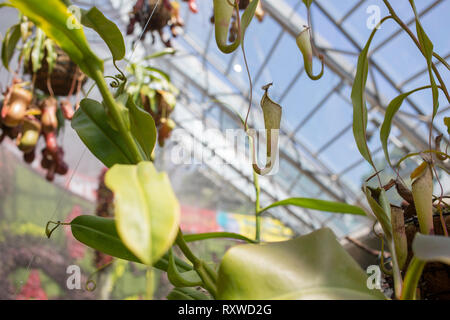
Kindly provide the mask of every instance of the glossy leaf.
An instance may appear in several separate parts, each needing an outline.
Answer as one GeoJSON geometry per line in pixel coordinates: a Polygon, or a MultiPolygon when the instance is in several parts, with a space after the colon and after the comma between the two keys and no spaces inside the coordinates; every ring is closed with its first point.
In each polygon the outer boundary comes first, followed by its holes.
{"type": "Polygon", "coordinates": [[[444,120],[444,124],[445,124],[447,128],[447,132],[450,136],[450,117],[445,117],[444,120]]]}
{"type": "Polygon", "coordinates": [[[226,53],[230,53],[236,50],[240,44],[245,35],[246,30],[250,23],[254,15],[259,2],[259,0],[252,0],[247,7],[242,15],[241,22],[241,36],[238,35],[235,41],[231,44],[227,44],[229,26],[232,15],[235,8],[226,0],[213,0],[214,8],[215,36],[217,45],[222,52],[226,53]]]}
{"type": "Polygon", "coordinates": [[[107,254],[122,259],[137,262],[141,262],[122,242],[117,232],[114,219],[104,218],[96,216],[84,215],[80,215],[70,222],[72,233],[77,240],[90,247],[107,254]]]}
{"type": "MultiPolygon", "coordinates": [[[[86,215],[82,215],[75,218],[70,224],[73,235],[77,240],[90,247],[117,258],[135,262],[142,263],[123,243],[117,232],[115,219],[86,215]]],[[[167,271],[168,269],[168,255],[167,253],[153,265],[160,270],[167,271]]],[[[176,257],[174,259],[178,269],[182,272],[191,271],[193,267],[176,257]]]]}
{"type": "Polygon", "coordinates": [[[107,116],[105,109],[99,102],[89,99],[83,99],[80,104],[80,108],[75,113],[71,123],[72,128],[76,131],[78,135],[87,147],[105,166],[110,167],[116,164],[129,164],[133,163],[129,156],[127,146],[124,140],[119,133],[110,126],[106,120],[107,116]]]}
{"type": "MultiPolygon", "coordinates": [[[[367,114],[367,109],[365,96],[365,92],[368,73],[368,52],[372,40],[378,28],[375,28],[372,32],[365,46],[359,56],[357,64],[357,69],[351,93],[351,98],[353,106],[353,132],[356,144],[360,153],[367,162],[376,170],[367,142],[366,135],[368,115],[367,114]]],[[[380,25],[387,19],[386,17],[380,21],[380,25]]]]}
{"type": "Polygon", "coordinates": [[[218,299],[323,299],[383,299],[384,295],[380,291],[367,289],[367,275],[338,242],[330,229],[324,228],[289,241],[262,244],[258,245],[254,244],[239,245],[232,248],[226,253],[219,268],[218,291],[218,299]]]}
{"type": "Polygon", "coordinates": [[[449,237],[434,235],[425,235],[417,233],[413,241],[412,248],[415,256],[419,259],[423,261],[430,261],[441,262],[450,265],[450,239],[449,237]]]}
{"type": "Polygon", "coordinates": [[[48,37],[52,38],[88,76],[92,77],[95,70],[103,70],[103,63],[91,50],[87,41],[84,33],[74,15],[69,12],[65,4],[59,0],[47,0],[44,6],[41,1],[18,0],[8,0],[12,5],[36,24],[36,26],[42,29],[48,37]],[[70,24],[71,21],[75,23],[70,24]]]}
{"type": "Polygon", "coordinates": [[[151,162],[141,162],[136,165],[115,165],[105,174],[105,184],[114,192],[114,207],[117,229],[122,240],[129,249],[142,261],[147,264],[157,261],[170,247],[175,240],[179,227],[180,209],[166,173],[158,173],[151,162]]]}
{"type": "Polygon", "coordinates": [[[5,68],[9,70],[9,64],[14,54],[17,44],[21,37],[20,25],[17,24],[12,26],[7,30],[4,38],[2,44],[2,50],[1,54],[2,62],[5,68]]]}
{"type": "Polygon", "coordinates": [[[366,215],[365,211],[361,208],[357,206],[351,205],[344,203],[324,200],[309,198],[291,198],[275,202],[261,210],[260,213],[261,213],[275,207],[282,206],[287,206],[291,205],[299,207],[322,211],[326,212],[330,212],[347,214],[362,215],[366,215]]]}
{"type": "Polygon", "coordinates": [[[97,32],[107,45],[111,52],[113,60],[120,60],[124,58],[126,52],[124,40],[121,32],[119,28],[114,23],[104,16],[102,12],[97,9],[96,7],[92,7],[89,11],[82,11],[81,22],[84,26],[94,29],[97,32]]]}
{"type": "Polygon", "coordinates": [[[430,86],[425,86],[402,94],[398,96],[391,101],[386,109],[384,118],[383,123],[380,130],[380,138],[384,153],[387,161],[392,166],[388,150],[388,140],[391,129],[393,119],[395,115],[401,106],[404,100],[411,94],[424,89],[430,88],[430,86]]]}
{"type": "Polygon", "coordinates": [[[133,101],[130,95],[127,100],[126,105],[129,111],[131,132],[143,151],[147,160],[150,160],[155,146],[157,135],[157,131],[155,123],[153,117],[147,112],[137,107],[133,101]]]}
{"type": "Polygon", "coordinates": [[[263,112],[266,135],[266,165],[261,169],[258,165],[256,146],[256,136],[254,130],[248,130],[247,132],[254,142],[252,144],[253,170],[260,175],[266,175],[272,170],[277,160],[278,153],[279,131],[281,122],[282,110],[281,106],[273,101],[268,95],[268,90],[271,84],[269,84],[263,87],[265,91],[260,103],[263,112]]]}

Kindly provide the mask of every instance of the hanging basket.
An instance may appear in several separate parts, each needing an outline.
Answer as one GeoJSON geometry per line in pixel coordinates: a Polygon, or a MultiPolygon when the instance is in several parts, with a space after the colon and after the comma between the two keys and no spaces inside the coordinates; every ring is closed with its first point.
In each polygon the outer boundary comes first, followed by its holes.
{"type": "MultiPolygon", "coordinates": [[[[76,88],[70,93],[74,81],[81,81],[81,86],[87,81],[87,77],[81,72],[77,66],[61,48],[56,47],[57,57],[53,70],[51,74],[48,73],[48,64],[45,56],[43,59],[41,68],[35,73],[35,87],[41,90],[47,94],[51,94],[48,87],[48,77],[50,80],[51,88],[55,96],[67,96],[76,92],[76,88]]],[[[25,72],[32,75],[32,70],[31,59],[26,68],[25,72]]]]}

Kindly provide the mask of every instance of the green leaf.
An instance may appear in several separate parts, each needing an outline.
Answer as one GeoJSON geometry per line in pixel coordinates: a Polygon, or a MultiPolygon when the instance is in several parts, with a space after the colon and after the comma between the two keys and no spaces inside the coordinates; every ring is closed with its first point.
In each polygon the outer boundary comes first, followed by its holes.
{"type": "Polygon", "coordinates": [[[124,40],[119,28],[111,21],[104,16],[102,12],[97,9],[96,7],[92,7],[89,11],[82,10],[81,23],[85,26],[94,29],[100,36],[108,46],[112,54],[113,60],[120,60],[124,58],[126,52],[124,40]]]}
{"type": "Polygon", "coordinates": [[[249,243],[257,243],[257,241],[248,238],[240,234],[227,232],[213,232],[209,233],[189,234],[185,234],[183,237],[186,242],[190,242],[217,238],[225,238],[241,240],[245,241],[249,243]]]}
{"type": "Polygon", "coordinates": [[[234,42],[228,45],[227,46],[228,33],[230,22],[233,12],[235,8],[229,4],[228,0],[213,0],[214,8],[215,34],[216,42],[220,50],[224,53],[230,53],[236,50],[240,44],[245,35],[246,30],[250,23],[255,13],[259,0],[252,0],[247,7],[244,12],[241,19],[241,37],[238,36],[234,42]]]}
{"type": "Polygon", "coordinates": [[[429,86],[424,86],[402,94],[398,96],[391,101],[386,109],[385,114],[384,120],[380,130],[380,138],[385,156],[386,159],[391,166],[392,166],[389,155],[388,148],[388,140],[391,129],[392,121],[395,115],[401,106],[403,102],[408,96],[417,91],[426,89],[431,87],[429,86]]]}
{"type": "MultiPolygon", "coordinates": [[[[367,142],[366,135],[368,115],[367,114],[367,109],[365,96],[365,92],[368,73],[368,52],[372,40],[378,28],[374,28],[365,46],[359,56],[357,64],[357,69],[353,85],[352,87],[351,98],[353,106],[353,132],[356,144],[360,153],[363,157],[376,171],[367,142]]],[[[379,24],[380,25],[390,17],[384,17],[379,24]]]]}
{"type": "Polygon", "coordinates": [[[211,300],[211,298],[207,295],[193,288],[175,288],[168,294],[167,299],[170,300],[211,300]]]}
{"type": "Polygon", "coordinates": [[[44,44],[45,36],[44,32],[40,29],[38,28],[36,31],[36,37],[34,41],[34,45],[32,50],[31,53],[32,69],[33,73],[35,73],[40,69],[42,65],[42,61],[44,56],[45,50],[44,44]]]}
{"type": "Polygon", "coordinates": [[[308,9],[309,9],[313,1],[314,0],[302,0],[304,4],[305,4],[308,9]]]}
{"type": "Polygon", "coordinates": [[[425,235],[417,233],[413,241],[412,248],[415,256],[419,259],[423,261],[431,262],[431,261],[444,263],[450,265],[450,239],[449,237],[434,235],[425,235]]]}
{"type": "Polygon", "coordinates": [[[40,1],[18,0],[10,0],[11,5],[17,9],[31,20],[61,47],[80,68],[86,74],[92,78],[94,74],[94,69],[98,69],[103,71],[103,62],[91,51],[82,28],[78,26],[78,22],[75,16],[69,12],[67,8],[63,2],[59,0],[47,0],[44,6],[40,1]],[[71,21],[77,22],[70,26],[71,21]]]}
{"type": "Polygon", "coordinates": [[[20,25],[16,24],[11,27],[7,30],[4,38],[2,44],[2,51],[1,55],[3,64],[6,69],[10,70],[9,68],[9,64],[14,54],[17,44],[21,37],[20,25]]]}
{"type": "Polygon", "coordinates": [[[447,127],[447,132],[450,136],[450,117],[445,117],[444,119],[444,123],[447,127]]]}
{"type": "MultiPolygon", "coordinates": [[[[117,258],[135,262],[142,263],[123,243],[117,232],[116,223],[114,219],[88,215],[82,215],[75,218],[70,224],[73,235],[79,241],[92,248],[117,258]]],[[[154,264],[155,267],[166,272],[168,269],[168,254],[166,253],[159,261],[154,264]]],[[[187,264],[176,256],[174,259],[178,269],[184,272],[193,270],[191,266],[187,264]]]]}
{"type": "Polygon", "coordinates": [[[168,278],[172,285],[176,287],[189,287],[200,286],[203,282],[195,270],[192,270],[184,272],[179,271],[174,258],[173,250],[169,248],[168,257],[168,265],[167,274],[168,278]]]}
{"type": "Polygon", "coordinates": [[[264,168],[259,168],[256,153],[256,136],[254,130],[247,130],[248,135],[253,139],[252,146],[253,168],[256,173],[260,175],[264,175],[270,173],[277,160],[278,151],[279,135],[280,123],[281,125],[282,107],[276,103],[268,96],[268,89],[273,84],[269,84],[263,87],[265,91],[260,103],[263,112],[266,134],[266,164],[264,168]]]}
{"type": "Polygon", "coordinates": [[[261,244],[246,244],[233,247],[226,253],[219,268],[218,289],[218,299],[256,299],[260,300],[271,299],[384,299],[383,294],[377,290],[368,290],[367,285],[367,275],[338,242],[330,229],[325,228],[289,241],[261,244]]]}
{"type": "Polygon", "coordinates": [[[155,146],[157,135],[157,131],[155,123],[153,117],[147,112],[136,106],[131,96],[127,95],[128,99],[127,98],[126,106],[129,111],[131,131],[135,139],[136,139],[144,153],[147,160],[150,160],[155,146]]]}
{"type": "Polygon", "coordinates": [[[114,219],[105,218],[87,215],[82,215],[75,218],[70,224],[72,233],[77,240],[90,247],[112,256],[122,259],[137,262],[142,262],[129,250],[128,250],[121,240],[117,232],[114,219]]]}
{"type": "Polygon", "coordinates": [[[433,44],[428,37],[421,24],[414,3],[414,1],[410,1],[415,15],[416,29],[418,40],[422,49],[422,52],[427,62],[428,71],[432,90],[433,106],[433,120],[437,113],[439,106],[439,93],[438,88],[435,81],[432,68],[433,64],[432,58],[433,56],[433,44]]]}
{"type": "Polygon", "coordinates": [[[179,227],[180,211],[179,204],[172,190],[168,177],[165,173],[158,173],[151,162],[141,162],[136,165],[115,165],[105,174],[105,184],[113,191],[116,222],[118,233],[125,244],[140,260],[147,264],[157,261],[170,247],[175,240],[179,227]]]}
{"type": "Polygon", "coordinates": [[[161,57],[168,54],[173,55],[176,53],[176,50],[172,48],[166,48],[162,50],[148,55],[142,59],[144,61],[153,59],[161,57]]]}
{"type": "Polygon", "coordinates": [[[129,154],[126,143],[119,133],[110,126],[106,120],[107,116],[105,109],[99,102],[89,99],[83,99],[80,104],[80,108],[75,113],[71,123],[72,127],[77,133],[81,139],[88,148],[105,166],[110,167],[116,164],[130,164],[134,162],[129,158],[129,154]]]}
{"type": "Polygon", "coordinates": [[[275,202],[261,210],[260,213],[275,207],[280,206],[284,206],[293,205],[299,207],[322,211],[329,212],[348,214],[361,215],[366,215],[365,211],[361,208],[357,206],[351,205],[344,203],[324,200],[308,198],[291,198],[275,202]]]}

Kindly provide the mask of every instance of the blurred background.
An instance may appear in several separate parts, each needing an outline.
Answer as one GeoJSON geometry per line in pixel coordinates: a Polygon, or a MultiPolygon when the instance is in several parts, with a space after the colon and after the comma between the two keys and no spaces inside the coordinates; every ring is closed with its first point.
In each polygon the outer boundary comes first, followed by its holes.
{"type": "MultiPolygon", "coordinates": [[[[138,23],[126,38],[127,59],[118,64],[124,71],[144,57],[165,49],[168,40],[177,53],[151,60],[150,65],[167,73],[174,87],[175,106],[171,117],[176,125],[174,132],[155,152],[155,164],[168,173],[181,205],[184,233],[228,231],[254,237],[254,191],[251,166],[241,156],[247,152],[245,144],[237,148],[226,137],[227,130],[243,128],[238,115],[244,117],[251,102],[250,126],[263,130],[262,112],[259,104],[265,84],[273,82],[269,95],[283,107],[278,170],[276,174],[260,177],[262,206],[289,197],[307,197],[346,202],[367,207],[361,189],[362,182],[371,174],[371,169],[358,152],[352,135],[352,110],[350,93],[358,55],[371,33],[370,23],[378,13],[382,17],[388,13],[381,0],[316,0],[312,6],[311,23],[317,48],[325,57],[325,74],[319,81],[311,81],[304,72],[302,58],[294,39],[307,23],[306,8],[301,0],[261,0],[264,16],[253,21],[246,33],[245,48],[253,86],[253,100],[249,102],[249,87],[245,64],[240,49],[227,56],[218,50],[214,36],[212,0],[197,0],[198,13],[191,12],[186,2],[179,2],[179,14],[184,26],[175,28],[176,38],[167,26],[161,38],[157,32],[143,34],[138,23]],[[177,155],[181,152],[188,155],[182,162],[177,155]]],[[[56,176],[53,182],[46,181],[39,152],[32,164],[25,163],[13,140],[5,139],[0,146],[0,299],[138,299],[145,296],[145,267],[123,261],[114,261],[81,245],[72,237],[69,229],[59,228],[49,240],[45,236],[45,225],[50,220],[68,221],[81,214],[110,215],[111,196],[103,183],[104,166],[88,151],[67,120],[57,136],[69,168],[67,174],[56,176]],[[66,285],[68,265],[79,265],[82,271],[82,290],[69,290],[66,285]],[[94,291],[84,290],[84,285],[91,278],[98,284],[94,291]]],[[[386,22],[377,33],[371,45],[369,75],[366,94],[369,112],[368,140],[378,168],[385,168],[381,175],[385,184],[392,174],[385,161],[379,138],[379,129],[388,102],[401,93],[426,84],[429,79],[424,59],[408,37],[392,22],[386,22]]],[[[282,241],[325,226],[331,228],[363,266],[378,258],[365,250],[364,245],[377,249],[379,244],[370,234],[372,223],[368,218],[319,212],[293,207],[280,207],[264,213],[261,238],[265,241],[282,241]]],[[[419,91],[406,100],[394,123],[389,144],[393,163],[408,153],[427,149],[429,121],[432,108],[430,91],[419,91]]],[[[424,28],[434,43],[435,51],[449,61],[450,44],[448,40],[450,0],[415,0],[424,28]]],[[[73,1],[73,4],[85,9],[96,6],[126,34],[135,1],[109,0],[73,1]]],[[[219,261],[226,249],[237,242],[229,240],[211,240],[192,244],[199,256],[219,261]]],[[[410,27],[414,27],[413,13],[407,0],[390,1],[399,15],[410,27]]],[[[17,11],[3,7],[0,11],[0,31],[3,37],[7,28],[17,22],[17,11]]],[[[433,134],[445,133],[444,115],[448,116],[449,107],[441,94],[440,111],[434,121],[433,134]]],[[[95,33],[86,29],[86,35],[95,53],[102,58],[108,58],[108,49],[95,33]]],[[[155,298],[164,299],[171,287],[165,276],[155,271],[155,298]]],[[[400,172],[408,182],[408,173],[419,163],[412,157],[401,165],[400,172]]],[[[10,83],[13,76],[2,67],[0,71],[0,84],[3,92],[10,83]]],[[[450,77],[448,71],[437,62],[437,67],[447,84],[450,77]]],[[[111,61],[106,60],[106,74],[115,75],[111,61]]],[[[441,182],[448,194],[448,176],[441,176],[441,182]]],[[[266,146],[261,138],[259,151],[263,160],[266,146]]],[[[83,96],[93,84],[89,79],[84,86],[83,96]]],[[[95,88],[89,93],[92,98],[100,97],[95,88]]],[[[315,60],[315,72],[319,71],[320,61],[315,60]]],[[[398,205],[402,199],[390,199],[398,205]]]]}

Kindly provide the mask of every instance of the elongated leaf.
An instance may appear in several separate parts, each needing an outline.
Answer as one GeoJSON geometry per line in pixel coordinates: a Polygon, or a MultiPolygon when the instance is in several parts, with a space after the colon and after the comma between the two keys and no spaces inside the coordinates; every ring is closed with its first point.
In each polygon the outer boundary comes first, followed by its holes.
{"type": "Polygon", "coordinates": [[[129,251],[120,239],[115,226],[115,220],[111,219],[87,215],[82,215],[75,218],[70,224],[73,236],[79,241],[90,247],[112,256],[123,259],[136,262],[141,262],[130,250],[129,251]]]}
{"type": "Polygon", "coordinates": [[[157,261],[170,247],[174,241],[179,228],[180,210],[178,202],[171,187],[168,177],[165,173],[158,173],[151,162],[141,162],[136,165],[114,165],[107,173],[105,177],[105,183],[114,192],[114,201],[117,230],[123,242],[140,260],[147,264],[157,261]]]}
{"type": "Polygon", "coordinates": [[[219,268],[218,289],[218,299],[377,299],[384,299],[383,294],[377,290],[368,290],[367,285],[367,276],[360,267],[338,242],[331,229],[320,229],[310,234],[288,241],[256,245],[252,244],[239,245],[232,248],[226,253],[219,268]]]}
{"type": "Polygon", "coordinates": [[[123,138],[120,136],[119,132],[114,130],[106,121],[107,115],[103,106],[97,101],[89,99],[83,99],[80,104],[80,108],[75,113],[71,122],[72,128],[76,131],[80,138],[92,153],[102,162],[108,167],[118,164],[129,164],[133,163],[129,156],[127,145],[123,138]]]}
{"type": "MultiPolygon", "coordinates": [[[[353,107],[353,132],[356,144],[360,153],[367,162],[376,170],[375,166],[373,162],[369,148],[367,144],[366,134],[367,126],[367,109],[365,96],[365,92],[368,73],[368,52],[372,40],[378,28],[374,28],[365,46],[359,56],[357,64],[357,69],[352,89],[351,96],[353,107]]],[[[387,18],[381,20],[380,24],[384,22],[387,18]]]]}
{"type": "MultiPolygon", "coordinates": [[[[118,258],[135,262],[142,263],[122,242],[117,232],[116,223],[114,219],[88,215],[81,215],[72,220],[70,224],[73,235],[79,241],[92,248],[115,257],[118,258]]],[[[159,269],[164,271],[168,271],[168,254],[166,253],[154,266],[159,269]]],[[[180,271],[184,272],[192,270],[192,266],[190,266],[180,259],[175,256],[174,261],[180,271]]]]}
{"type": "Polygon", "coordinates": [[[287,206],[291,205],[299,207],[322,211],[329,212],[348,214],[361,215],[366,215],[365,211],[361,208],[357,206],[351,205],[344,203],[324,200],[308,198],[291,198],[279,201],[278,201],[266,207],[260,211],[261,213],[272,208],[279,206],[287,206]]]}
{"type": "Polygon", "coordinates": [[[245,241],[249,243],[256,243],[256,241],[248,238],[242,235],[236,233],[224,232],[213,232],[209,233],[189,234],[185,234],[183,237],[186,242],[190,242],[203,240],[219,238],[225,238],[241,240],[245,241]]]}
{"type": "Polygon", "coordinates": [[[415,256],[419,259],[428,262],[433,261],[445,263],[450,265],[450,238],[448,237],[433,235],[425,235],[417,233],[414,239],[412,248],[415,256]]]}
{"type": "Polygon", "coordinates": [[[104,16],[102,12],[97,9],[96,7],[92,7],[89,11],[82,11],[81,22],[84,26],[94,29],[100,36],[108,46],[112,54],[113,60],[122,60],[125,56],[126,51],[125,46],[124,40],[119,28],[111,21],[104,16]]]}
{"type": "Polygon", "coordinates": [[[131,96],[129,96],[126,103],[126,107],[128,108],[130,117],[131,125],[131,131],[133,135],[139,144],[145,155],[145,159],[150,160],[155,146],[156,141],[157,131],[155,123],[153,117],[148,113],[141,109],[137,107],[133,101],[131,96]]]}
{"type": "Polygon", "coordinates": [[[414,1],[410,1],[415,15],[416,29],[417,34],[420,45],[423,53],[427,62],[428,71],[430,80],[430,84],[432,89],[433,107],[433,120],[439,108],[439,93],[438,88],[435,81],[432,68],[433,64],[432,58],[433,56],[433,44],[427,35],[422,26],[414,4],[414,1]]]}
{"type": "Polygon", "coordinates": [[[380,138],[384,153],[387,161],[392,166],[389,155],[388,148],[388,140],[391,129],[392,121],[395,115],[401,106],[403,102],[408,96],[417,91],[425,89],[430,88],[430,86],[425,86],[402,94],[398,96],[391,101],[386,109],[384,120],[380,130],[380,138]]]}
{"type": "Polygon", "coordinates": [[[1,55],[2,59],[2,62],[5,68],[9,70],[9,64],[14,54],[17,44],[21,37],[20,25],[18,24],[14,25],[7,30],[4,38],[2,44],[2,51],[1,55]]]}
{"type": "Polygon", "coordinates": [[[276,103],[268,96],[268,90],[271,84],[269,84],[263,87],[265,91],[260,103],[263,112],[266,134],[266,165],[261,169],[258,165],[256,147],[256,135],[251,129],[246,132],[251,136],[253,141],[252,146],[253,168],[256,173],[260,175],[265,175],[271,172],[277,160],[278,152],[279,135],[280,123],[281,125],[282,107],[276,103]]]}
{"type": "Polygon", "coordinates": [[[363,190],[370,207],[371,207],[372,211],[381,225],[383,231],[388,239],[392,239],[392,228],[390,220],[391,215],[390,212],[390,206],[388,203],[384,189],[373,189],[364,185],[363,190]],[[389,206],[389,210],[386,210],[388,204],[389,206]]]}
{"type": "Polygon", "coordinates": [[[59,45],[81,69],[85,73],[91,78],[96,69],[103,71],[103,62],[91,51],[82,28],[75,23],[69,25],[71,21],[77,21],[74,15],[69,12],[65,4],[59,0],[46,0],[45,5],[40,1],[18,0],[8,0],[12,5],[31,20],[59,45]]]}
{"type": "Polygon", "coordinates": [[[253,17],[259,2],[259,0],[252,0],[247,7],[244,12],[241,19],[241,36],[236,38],[236,40],[232,43],[227,45],[228,33],[231,18],[234,10],[235,10],[233,6],[231,6],[227,0],[214,0],[214,12],[215,30],[215,34],[216,42],[220,50],[225,53],[230,53],[236,50],[240,44],[245,35],[245,32],[251,21],[253,17]]]}

